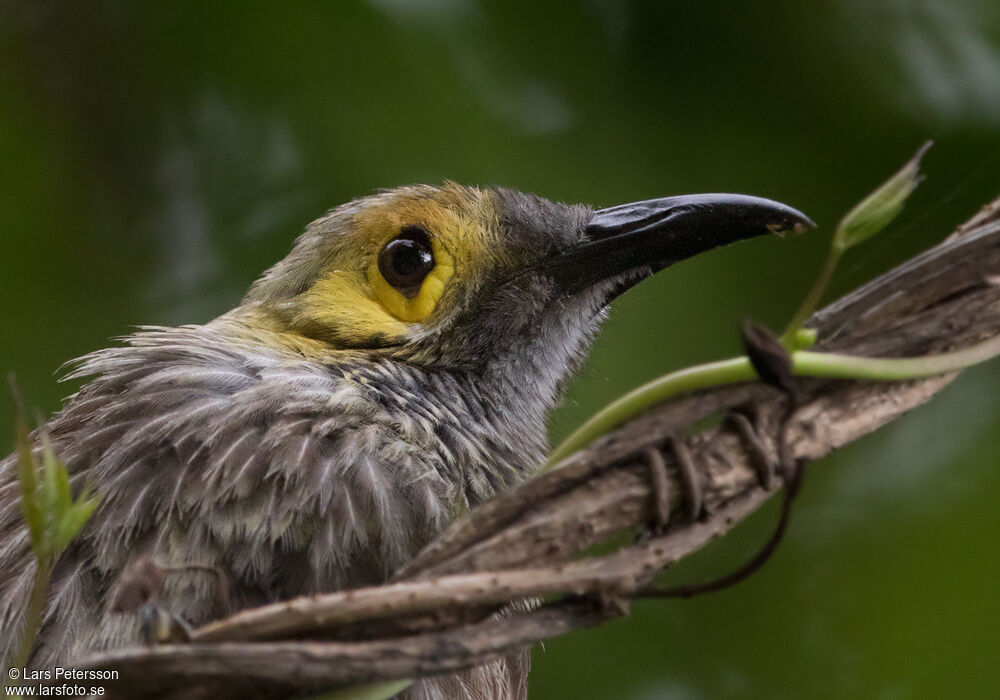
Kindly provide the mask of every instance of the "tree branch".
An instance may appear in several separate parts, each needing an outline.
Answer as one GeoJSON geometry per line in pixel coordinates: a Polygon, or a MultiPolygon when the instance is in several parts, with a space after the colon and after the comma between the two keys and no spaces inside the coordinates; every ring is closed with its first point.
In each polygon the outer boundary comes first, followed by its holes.
{"type": "MultiPolygon", "coordinates": [[[[654,409],[563,461],[561,465],[480,506],[454,525],[383,586],[297,599],[242,612],[196,630],[191,644],[120,650],[89,659],[80,668],[118,670],[121,680],[108,686],[109,694],[129,698],[282,697],[301,687],[323,688],[372,681],[426,676],[467,668],[568,631],[627,614],[627,600],[640,594],[660,571],[723,534],[767,500],[778,487],[761,488],[754,455],[738,432],[725,423],[689,434],[692,426],[723,411],[751,404],[758,410],[759,447],[775,462],[786,397],[757,382],[700,392],[654,409]],[[692,523],[682,507],[685,481],[667,441],[682,435],[691,454],[704,505],[704,517],[692,523]],[[663,534],[643,538],[608,555],[572,561],[582,551],[622,531],[646,528],[669,503],[669,518],[663,534]],[[661,452],[668,479],[658,477],[643,454],[651,448],[661,452]],[[551,601],[533,609],[516,602],[540,596],[551,601]]],[[[807,325],[820,333],[819,349],[866,356],[914,356],[963,347],[1000,334],[1000,198],[945,241],[818,312],[807,325]]],[[[793,457],[811,461],[863,436],[926,401],[951,381],[953,375],[903,383],[868,383],[803,379],[799,407],[784,427],[788,450],[793,457]]]]}

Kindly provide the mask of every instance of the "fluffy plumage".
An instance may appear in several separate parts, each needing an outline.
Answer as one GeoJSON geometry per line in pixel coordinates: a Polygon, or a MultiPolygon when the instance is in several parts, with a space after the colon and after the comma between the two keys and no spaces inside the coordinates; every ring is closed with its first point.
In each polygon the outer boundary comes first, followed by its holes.
{"type": "MultiPolygon", "coordinates": [[[[63,665],[94,650],[136,643],[137,616],[109,611],[108,602],[117,580],[131,563],[147,555],[166,565],[205,565],[223,569],[231,583],[233,608],[383,581],[460,513],[525,477],[545,454],[545,419],[566,379],[588,347],[613,281],[572,297],[559,296],[544,275],[523,273],[536,258],[580,238],[588,208],[563,206],[504,190],[471,190],[448,184],[443,188],[406,188],[348,204],[311,225],[288,257],[265,274],[239,308],[203,326],[142,329],[119,346],[85,356],[68,377],[90,380],[46,426],[77,487],[90,481],[102,496],[101,507],[56,566],[51,598],[32,666],[63,665]],[[340,308],[325,309],[314,327],[301,321],[319,302],[311,290],[337,274],[365,295],[364,278],[346,264],[364,265],[377,248],[378,222],[403,211],[428,226],[448,220],[457,276],[426,323],[404,324],[373,312],[360,320],[340,308]]],[[[34,565],[21,515],[13,457],[0,462],[0,639],[0,660],[7,664],[16,645],[34,565]]],[[[500,698],[525,696],[526,654],[453,677],[424,682],[407,692],[413,698],[500,698]]],[[[195,625],[221,616],[217,577],[194,570],[167,575],[165,606],[195,625]]]]}

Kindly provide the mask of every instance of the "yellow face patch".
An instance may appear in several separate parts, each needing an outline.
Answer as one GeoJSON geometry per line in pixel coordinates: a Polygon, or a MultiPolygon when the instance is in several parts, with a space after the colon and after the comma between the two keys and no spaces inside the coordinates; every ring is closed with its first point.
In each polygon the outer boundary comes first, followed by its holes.
{"type": "Polygon", "coordinates": [[[420,330],[413,325],[429,323],[439,311],[450,287],[474,273],[476,264],[489,264],[482,256],[493,247],[491,240],[496,228],[493,201],[487,193],[453,184],[430,192],[415,192],[388,199],[364,209],[355,215],[349,232],[313,285],[291,302],[285,316],[289,326],[305,336],[343,347],[359,347],[406,342],[420,330]],[[379,262],[389,243],[409,242],[415,230],[422,254],[414,284],[401,284],[400,278],[387,278],[379,262]]]}
{"type": "Polygon", "coordinates": [[[362,212],[356,218],[355,222],[360,234],[373,243],[371,259],[366,270],[366,277],[374,299],[393,317],[403,322],[412,323],[425,321],[435,310],[456,270],[456,257],[469,258],[469,246],[479,249],[483,237],[485,216],[492,208],[478,191],[455,186],[442,189],[434,197],[420,198],[407,198],[362,212]],[[418,227],[426,231],[433,255],[434,264],[414,294],[408,294],[389,283],[379,269],[379,255],[389,243],[398,237],[408,227],[418,227]]]}

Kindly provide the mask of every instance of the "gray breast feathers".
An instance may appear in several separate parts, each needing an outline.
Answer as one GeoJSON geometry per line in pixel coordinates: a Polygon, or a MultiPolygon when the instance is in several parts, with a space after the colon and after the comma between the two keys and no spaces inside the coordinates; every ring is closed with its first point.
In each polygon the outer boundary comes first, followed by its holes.
{"type": "MultiPolygon", "coordinates": [[[[389,394],[376,375],[395,370],[324,366],[273,351],[236,345],[207,327],[147,330],[130,338],[126,347],[103,350],[84,359],[72,377],[94,377],[47,426],[55,447],[77,486],[89,480],[103,498],[85,531],[60,560],[36,662],[52,662],[97,648],[134,642],[135,621],[106,610],[110,590],[127,564],[146,554],[167,565],[200,565],[203,570],[167,576],[166,589],[172,611],[197,624],[217,615],[218,583],[203,567],[219,567],[230,578],[233,607],[382,580],[446,525],[455,512],[493,491],[491,480],[467,473],[475,458],[489,452],[471,432],[452,424],[444,404],[420,401],[416,387],[389,394]]],[[[21,522],[13,458],[0,462],[0,568],[0,629],[18,629],[33,569],[26,532],[21,522]]],[[[9,660],[16,635],[5,634],[0,642],[0,659],[9,660]]]]}

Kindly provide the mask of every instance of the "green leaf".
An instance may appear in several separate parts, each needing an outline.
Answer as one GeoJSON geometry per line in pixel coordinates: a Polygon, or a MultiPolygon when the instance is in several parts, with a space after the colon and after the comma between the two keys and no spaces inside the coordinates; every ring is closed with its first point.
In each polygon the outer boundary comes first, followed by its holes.
{"type": "Polygon", "coordinates": [[[25,412],[16,387],[11,379],[11,386],[16,406],[16,446],[18,457],[18,472],[22,495],[22,508],[29,531],[31,545],[40,567],[50,566],[80,531],[99,503],[99,499],[90,488],[85,488],[74,502],[71,482],[68,472],[59,459],[49,436],[42,426],[37,432],[40,448],[37,452],[33,447],[25,412]]]}
{"type": "Polygon", "coordinates": [[[43,558],[45,554],[44,548],[45,520],[44,511],[38,502],[39,494],[37,475],[38,465],[32,449],[27,421],[19,402],[17,402],[16,417],[16,448],[18,455],[18,474],[21,487],[22,507],[29,532],[32,547],[37,557],[43,558]]]}
{"type": "Polygon", "coordinates": [[[56,458],[54,450],[45,432],[41,428],[38,432],[40,437],[42,460],[42,477],[39,503],[51,520],[58,519],[59,514],[64,511],[71,501],[71,497],[66,499],[65,504],[61,499],[60,473],[65,476],[65,470],[56,458]]]}
{"type": "Polygon", "coordinates": [[[55,556],[60,555],[78,534],[99,504],[100,500],[97,496],[91,497],[85,493],[64,513],[58,522],[53,536],[52,547],[55,556]]]}
{"type": "Polygon", "coordinates": [[[933,142],[929,141],[922,145],[915,155],[897,172],[878,188],[848,212],[840,222],[833,240],[833,248],[840,253],[870,238],[887,226],[900,212],[906,199],[922,179],[919,173],[920,160],[933,142]]]}
{"type": "Polygon", "coordinates": [[[52,489],[48,496],[51,502],[52,512],[55,516],[69,509],[73,502],[68,472],[58,458],[49,436],[45,429],[40,427],[39,432],[42,446],[43,466],[47,479],[47,487],[52,489]]]}

